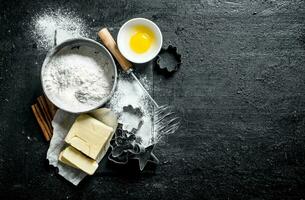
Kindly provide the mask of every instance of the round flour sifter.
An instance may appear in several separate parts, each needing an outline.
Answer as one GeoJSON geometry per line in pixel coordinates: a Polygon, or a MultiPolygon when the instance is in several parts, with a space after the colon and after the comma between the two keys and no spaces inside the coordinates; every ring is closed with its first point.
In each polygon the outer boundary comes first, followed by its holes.
{"type": "Polygon", "coordinates": [[[173,133],[179,128],[180,122],[180,118],[176,117],[176,113],[173,110],[171,106],[164,105],[160,106],[157,103],[148,92],[141,83],[133,72],[132,65],[120,52],[115,41],[110,33],[107,29],[108,28],[102,28],[98,33],[98,35],[103,43],[114,56],[117,60],[124,71],[132,76],[143,90],[149,98],[153,103],[155,107],[154,114],[154,124],[155,142],[156,142],[163,136],[168,135],[173,133]]]}

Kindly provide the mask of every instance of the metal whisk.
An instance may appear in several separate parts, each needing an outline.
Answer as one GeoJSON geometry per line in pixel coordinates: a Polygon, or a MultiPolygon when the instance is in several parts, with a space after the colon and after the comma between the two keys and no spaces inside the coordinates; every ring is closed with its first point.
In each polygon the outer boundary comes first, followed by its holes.
{"type": "Polygon", "coordinates": [[[104,45],[107,47],[117,60],[119,63],[121,67],[126,73],[131,74],[138,84],[143,90],[149,98],[153,103],[155,107],[154,112],[154,129],[155,141],[153,142],[156,142],[162,137],[169,134],[173,133],[178,129],[180,125],[180,121],[179,117],[176,117],[176,115],[172,108],[172,107],[165,105],[159,106],[157,103],[148,92],[141,83],[133,72],[132,67],[132,63],[131,63],[122,55],[117,47],[117,45],[107,28],[102,28],[98,33],[99,36],[104,45]]]}
{"type": "Polygon", "coordinates": [[[132,69],[130,69],[126,72],[131,74],[138,84],[146,94],[153,103],[155,107],[154,112],[154,130],[155,138],[157,141],[162,137],[173,133],[179,128],[180,124],[180,118],[175,115],[177,114],[173,111],[173,107],[166,105],[159,106],[158,104],[152,97],[144,87],[133,72],[132,73],[132,69]]]}
{"type": "Polygon", "coordinates": [[[154,115],[154,142],[157,142],[163,137],[173,133],[179,128],[180,124],[180,118],[176,116],[176,114],[171,106],[163,105],[162,105],[155,110],[154,115]]]}

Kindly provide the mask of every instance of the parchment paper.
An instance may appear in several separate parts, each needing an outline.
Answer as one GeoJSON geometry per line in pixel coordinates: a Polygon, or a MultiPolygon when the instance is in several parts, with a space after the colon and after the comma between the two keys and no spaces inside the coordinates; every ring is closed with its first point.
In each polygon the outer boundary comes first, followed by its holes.
{"type": "MultiPolygon", "coordinates": [[[[47,159],[49,160],[49,164],[53,166],[58,168],[59,174],[74,185],[78,185],[80,182],[87,174],[82,171],[78,169],[73,168],[58,161],[59,154],[67,145],[64,140],[67,134],[78,115],[79,114],[74,114],[66,112],[62,110],[58,109],[56,113],[52,122],[53,130],[53,134],[47,154],[47,159]]],[[[110,144],[110,139],[108,143],[100,153],[97,159],[97,162],[100,162],[107,151],[110,144]]]]}

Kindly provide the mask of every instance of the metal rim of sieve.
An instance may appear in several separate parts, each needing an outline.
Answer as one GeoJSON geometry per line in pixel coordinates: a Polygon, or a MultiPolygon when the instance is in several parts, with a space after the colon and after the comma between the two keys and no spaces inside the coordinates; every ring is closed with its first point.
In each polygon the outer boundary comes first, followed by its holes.
{"type": "Polygon", "coordinates": [[[102,106],[110,100],[113,95],[115,90],[117,86],[117,76],[118,78],[117,68],[114,60],[113,57],[109,51],[101,44],[91,39],[87,38],[73,38],[75,39],[70,39],[63,42],[57,45],[50,50],[49,51],[46,56],[41,69],[41,82],[43,90],[44,93],[51,102],[59,108],[67,112],[74,113],[83,113],[91,111],[98,108],[102,106]],[[60,105],[54,102],[47,94],[43,80],[43,73],[47,65],[52,58],[62,49],[67,47],[71,47],[71,48],[82,45],[86,45],[86,44],[90,45],[90,47],[94,46],[95,47],[99,50],[105,53],[105,54],[111,61],[111,65],[114,71],[114,80],[113,85],[111,91],[107,97],[103,98],[103,99],[98,105],[86,110],[80,112],[71,110],[68,110],[64,108],[60,105]]]}

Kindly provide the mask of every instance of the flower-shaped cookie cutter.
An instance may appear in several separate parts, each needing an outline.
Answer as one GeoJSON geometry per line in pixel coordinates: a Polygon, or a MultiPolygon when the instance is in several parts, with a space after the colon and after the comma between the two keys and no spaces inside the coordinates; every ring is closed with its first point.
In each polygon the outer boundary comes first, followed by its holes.
{"type": "Polygon", "coordinates": [[[171,45],[170,45],[166,48],[162,48],[156,59],[156,64],[160,69],[165,70],[168,72],[173,72],[177,71],[182,62],[181,61],[181,55],[177,52],[177,48],[171,45]]]}

